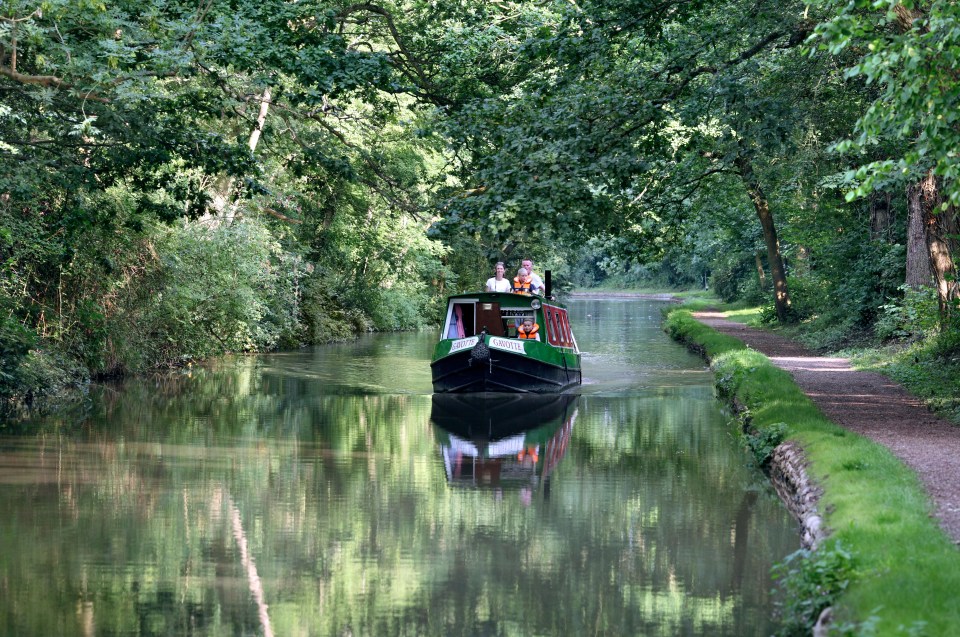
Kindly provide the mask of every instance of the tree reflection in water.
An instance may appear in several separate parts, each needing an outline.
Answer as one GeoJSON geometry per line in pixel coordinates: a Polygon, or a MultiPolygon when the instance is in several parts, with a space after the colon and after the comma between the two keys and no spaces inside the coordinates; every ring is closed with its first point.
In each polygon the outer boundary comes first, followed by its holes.
{"type": "Polygon", "coordinates": [[[431,397],[428,356],[435,334],[374,334],[352,343],[258,357],[241,357],[163,377],[129,380],[121,387],[97,388],[78,410],[7,427],[0,439],[0,634],[23,635],[344,635],[709,635],[713,637],[760,637],[772,633],[769,565],[799,547],[794,523],[761,478],[748,471],[715,398],[709,369],[658,330],[654,309],[633,303],[581,302],[572,306],[590,374],[579,396],[431,397]]]}

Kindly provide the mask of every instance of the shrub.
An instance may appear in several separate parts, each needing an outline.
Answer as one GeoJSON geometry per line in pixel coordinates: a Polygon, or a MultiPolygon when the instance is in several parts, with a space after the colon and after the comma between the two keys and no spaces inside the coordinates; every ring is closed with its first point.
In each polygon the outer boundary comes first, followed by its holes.
{"type": "Polygon", "coordinates": [[[934,332],[938,329],[939,315],[936,290],[931,287],[916,289],[906,285],[898,287],[899,297],[890,299],[879,308],[880,314],[874,328],[876,336],[882,340],[921,338],[934,332]]]}
{"type": "Polygon", "coordinates": [[[347,310],[342,306],[337,289],[331,289],[328,284],[329,278],[322,270],[318,269],[304,282],[300,308],[301,315],[304,325],[304,337],[309,344],[318,344],[347,339],[359,332],[368,331],[371,327],[367,318],[359,310],[347,310]]]}
{"type": "Polygon", "coordinates": [[[0,399],[6,399],[21,392],[26,384],[22,366],[36,341],[35,333],[24,327],[7,315],[0,319],[0,399]]]}
{"type": "Polygon", "coordinates": [[[177,365],[186,360],[211,357],[228,352],[259,351],[298,341],[302,335],[298,314],[296,288],[306,273],[294,257],[283,252],[265,227],[255,219],[244,219],[228,225],[209,226],[199,222],[188,222],[172,227],[158,227],[152,236],[139,245],[142,255],[135,273],[123,279],[109,299],[111,311],[107,319],[103,364],[93,368],[100,373],[115,374],[152,367],[177,365]]]}
{"type": "Polygon", "coordinates": [[[789,426],[785,423],[779,422],[760,428],[750,428],[744,431],[744,441],[759,467],[766,468],[770,463],[774,450],[786,439],[789,432],[789,426]]]}
{"type": "Polygon", "coordinates": [[[759,280],[754,265],[753,257],[744,253],[732,253],[731,255],[720,258],[714,263],[710,278],[710,284],[711,288],[719,298],[728,303],[758,296],[760,292],[759,280]]]}
{"type": "Polygon", "coordinates": [[[779,582],[777,608],[781,626],[777,634],[783,637],[805,636],[810,635],[817,620],[824,609],[833,605],[850,584],[855,575],[853,558],[842,546],[839,541],[830,546],[821,546],[818,550],[801,549],[788,556],[784,561],[773,568],[773,577],[779,582]]]}

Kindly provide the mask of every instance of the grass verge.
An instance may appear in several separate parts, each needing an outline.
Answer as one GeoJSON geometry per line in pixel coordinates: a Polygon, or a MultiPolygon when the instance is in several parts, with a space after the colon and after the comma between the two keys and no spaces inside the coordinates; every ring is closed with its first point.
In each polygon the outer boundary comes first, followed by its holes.
{"type": "Polygon", "coordinates": [[[927,340],[907,345],[855,350],[846,352],[855,368],[884,374],[900,383],[912,394],[922,399],[934,412],[956,424],[960,424],[960,356],[946,357],[938,351],[936,342],[927,340]]]}
{"type": "Polygon", "coordinates": [[[817,550],[792,558],[780,567],[784,635],[807,635],[821,608],[831,604],[835,611],[834,635],[951,635],[960,624],[960,604],[956,604],[956,591],[960,590],[960,552],[931,517],[931,503],[915,475],[886,449],[829,421],[794,383],[790,375],[774,366],[764,355],[746,348],[741,341],[720,334],[695,320],[687,308],[669,310],[664,329],[674,338],[688,344],[709,357],[721,391],[747,408],[751,427],[761,436],[777,435],[801,444],[809,462],[808,473],[825,490],[819,506],[831,535],[817,550]],[[819,602],[802,598],[815,591],[819,602]]]}

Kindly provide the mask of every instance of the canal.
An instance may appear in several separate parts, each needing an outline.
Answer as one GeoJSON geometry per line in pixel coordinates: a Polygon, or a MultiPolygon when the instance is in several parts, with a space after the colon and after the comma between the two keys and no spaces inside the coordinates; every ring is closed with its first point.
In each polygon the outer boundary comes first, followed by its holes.
{"type": "Polygon", "coordinates": [[[73,411],[0,427],[0,635],[38,635],[412,635],[769,635],[773,630],[770,567],[800,546],[795,523],[738,446],[703,362],[660,332],[660,300],[577,300],[570,304],[573,327],[583,353],[584,384],[578,396],[558,399],[517,399],[491,404],[431,397],[429,362],[435,333],[372,334],[350,343],[261,356],[230,358],[209,366],[94,389],[73,411]]]}

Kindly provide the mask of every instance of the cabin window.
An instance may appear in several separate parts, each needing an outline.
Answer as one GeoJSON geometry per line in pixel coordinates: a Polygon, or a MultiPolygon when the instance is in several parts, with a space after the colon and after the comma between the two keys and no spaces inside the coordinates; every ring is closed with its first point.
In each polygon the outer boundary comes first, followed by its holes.
{"type": "Polygon", "coordinates": [[[560,313],[561,328],[563,336],[564,346],[573,347],[573,340],[572,333],[569,322],[569,317],[567,312],[564,311],[560,313]]]}
{"type": "Polygon", "coordinates": [[[572,346],[572,335],[569,324],[568,316],[566,312],[562,312],[559,316],[562,339],[565,346],[572,346]]]}
{"type": "Polygon", "coordinates": [[[501,318],[504,331],[502,335],[510,338],[514,338],[518,337],[518,329],[526,317],[536,322],[535,312],[531,309],[523,309],[522,308],[501,308],[501,318]]]}
{"type": "Polygon", "coordinates": [[[573,342],[566,310],[561,309],[550,306],[544,306],[544,313],[547,331],[547,338],[550,343],[556,346],[573,347],[573,342]]]}
{"type": "Polygon", "coordinates": [[[529,318],[535,322],[537,321],[531,312],[528,316],[514,316],[507,320],[508,328],[508,336],[516,339],[519,335],[519,327],[522,325],[525,318],[529,318]]]}
{"type": "Polygon", "coordinates": [[[546,331],[548,342],[553,345],[558,345],[557,335],[554,320],[554,309],[550,306],[544,306],[544,317],[546,325],[544,327],[546,331]]]}

